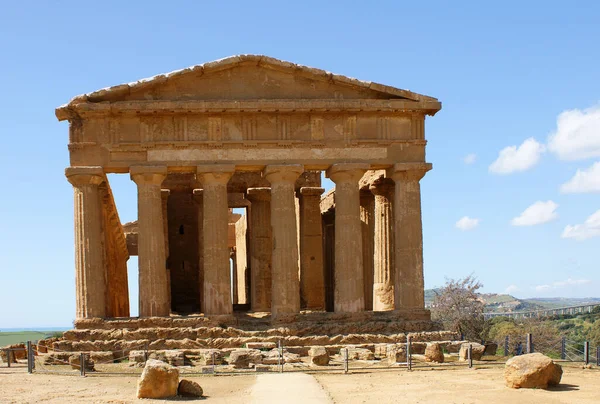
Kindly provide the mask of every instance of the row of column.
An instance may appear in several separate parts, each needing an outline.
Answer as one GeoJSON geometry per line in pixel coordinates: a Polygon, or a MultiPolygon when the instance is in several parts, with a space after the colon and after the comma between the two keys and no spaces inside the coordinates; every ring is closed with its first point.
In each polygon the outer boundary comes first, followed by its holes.
{"type": "MultiPolygon", "coordinates": [[[[311,255],[312,247],[321,242],[315,218],[301,221],[301,248],[303,256],[299,259],[295,196],[295,182],[304,169],[303,165],[273,165],[265,167],[264,174],[272,188],[251,188],[247,194],[252,203],[251,218],[254,234],[252,246],[252,307],[257,311],[269,308],[274,316],[299,313],[301,289],[305,308],[323,307],[323,277],[314,268],[322,267],[322,254],[311,255]],[[298,261],[302,269],[298,275],[298,261]]],[[[390,292],[393,283],[395,308],[424,308],[420,180],[431,165],[425,164],[397,164],[387,172],[393,183],[375,184],[372,188],[375,195],[375,241],[374,310],[390,309],[390,292]],[[393,223],[389,223],[393,194],[393,223]]],[[[139,316],[168,316],[170,312],[169,278],[166,267],[166,254],[161,185],[167,174],[166,166],[135,166],[130,169],[131,177],[138,187],[139,316]]],[[[76,274],[78,318],[105,316],[105,290],[102,242],[102,212],[97,186],[105,179],[101,167],[81,167],[67,169],[67,176],[75,189],[76,274]]],[[[335,199],[335,312],[357,312],[365,309],[360,209],[359,180],[370,167],[366,164],[333,164],[327,171],[327,176],[336,184],[335,199]]],[[[227,183],[235,171],[234,165],[197,166],[197,174],[203,185],[200,208],[203,225],[199,248],[203,253],[203,312],[208,315],[231,315],[229,252],[227,240],[228,222],[227,183]]],[[[301,189],[301,213],[317,211],[321,188],[311,189],[301,189]]]]}

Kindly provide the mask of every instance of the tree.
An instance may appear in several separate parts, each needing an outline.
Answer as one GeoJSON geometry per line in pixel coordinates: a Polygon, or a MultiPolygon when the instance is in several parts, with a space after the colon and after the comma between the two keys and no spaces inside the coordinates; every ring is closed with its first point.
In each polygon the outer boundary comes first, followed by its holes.
{"type": "Polygon", "coordinates": [[[436,292],[431,310],[433,319],[441,321],[447,330],[458,332],[468,339],[473,340],[479,340],[485,337],[486,327],[486,323],[483,315],[484,309],[484,302],[479,298],[477,291],[483,286],[472,274],[460,280],[447,279],[445,285],[441,290],[436,292]]]}

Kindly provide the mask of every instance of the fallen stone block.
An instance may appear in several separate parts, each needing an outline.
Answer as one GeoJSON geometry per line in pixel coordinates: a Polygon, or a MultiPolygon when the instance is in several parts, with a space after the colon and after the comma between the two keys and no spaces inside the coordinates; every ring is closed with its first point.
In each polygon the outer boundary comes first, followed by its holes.
{"type": "Polygon", "coordinates": [[[178,395],[182,397],[203,397],[203,390],[201,386],[196,382],[186,379],[182,379],[179,384],[177,391],[178,395]]]}
{"type": "Polygon", "coordinates": [[[432,342],[434,343],[427,343],[424,355],[425,357],[425,361],[429,362],[444,363],[444,356],[443,351],[439,343],[432,342]]]}
{"type": "Polygon", "coordinates": [[[138,383],[137,392],[137,398],[169,398],[177,396],[179,381],[179,369],[164,362],[152,359],[148,359],[138,383]]]}
{"type": "Polygon", "coordinates": [[[325,347],[310,347],[308,354],[311,364],[319,366],[328,366],[330,358],[325,347]]]}
{"type": "Polygon", "coordinates": [[[555,363],[548,357],[540,353],[533,353],[513,357],[506,362],[504,375],[507,386],[513,388],[540,388],[544,389],[550,386],[554,386],[559,384],[563,373],[561,366],[555,363]]]}
{"type": "Polygon", "coordinates": [[[471,360],[481,360],[482,357],[485,350],[485,346],[478,343],[463,343],[459,351],[459,361],[468,361],[468,348],[470,344],[472,348],[471,351],[471,360]]]}

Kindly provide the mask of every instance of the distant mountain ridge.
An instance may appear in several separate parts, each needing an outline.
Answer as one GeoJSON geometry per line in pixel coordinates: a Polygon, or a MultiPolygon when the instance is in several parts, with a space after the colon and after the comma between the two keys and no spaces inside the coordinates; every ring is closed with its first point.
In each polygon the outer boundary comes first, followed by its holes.
{"type": "MultiPolygon", "coordinates": [[[[508,294],[486,293],[481,293],[477,295],[485,303],[485,312],[517,312],[539,310],[550,309],[591,304],[600,304],[600,298],[595,298],[591,297],[585,298],[566,298],[562,297],[542,298],[532,298],[520,299],[508,294]]],[[[425,289],[425,304],[427,308],[432,305],[435,295],[441,291],[441,289],[425,289]]]]}

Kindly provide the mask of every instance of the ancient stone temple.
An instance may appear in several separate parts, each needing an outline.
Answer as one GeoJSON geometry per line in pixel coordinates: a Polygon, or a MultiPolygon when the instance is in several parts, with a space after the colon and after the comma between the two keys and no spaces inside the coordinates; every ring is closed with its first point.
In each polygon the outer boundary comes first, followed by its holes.
{"type": "Polygon", "coordinates": [[[265,326],[280,321],[288,324],[333,321],[393,320],[407,328],[432,328],[424,299],[420,180],[432,166],[425,159],[424,118],[439,111],[442,105],[434,98],[372,82],[366,82],[264,56],[239,55],[79,96],[55,110],[59,121],[68,120],[70,164],[65,173],[75,193],[76,327],[85,328],[101,320],[118,328],[124,321],[139,322],[146,318],[164,318],[156,322],[216,322],[250,328],[254,318],[265,326]],[[107,177],[110,172],[128,175],[137,186],[138,221],[121,225],[107,177]],[[139,319],[130,319],[126,260],[133,255],[139,256],[139,319]],[[335,183],[335,190],[323,196],[321,172],[335,183]],[[231,213],[233,208],[243,209],[244,215],[231,213]]]}

